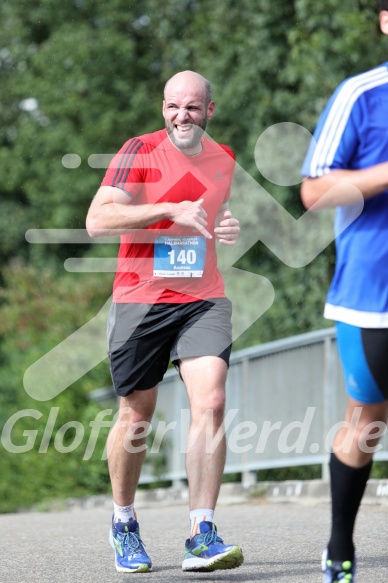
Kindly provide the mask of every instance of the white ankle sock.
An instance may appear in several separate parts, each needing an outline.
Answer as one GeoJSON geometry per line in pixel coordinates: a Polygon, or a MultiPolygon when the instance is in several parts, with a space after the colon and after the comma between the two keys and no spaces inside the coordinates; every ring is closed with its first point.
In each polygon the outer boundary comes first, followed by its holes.
{"type": "Polygon", "coordinates": [[[134,508],[134,503],[127,506],[121,506],[114,503],[114,523],[119,522],[126,523],[130,520],[136,520],[136,514],[134,508]]]}
{"type": "Polygon", "coordinates": [[[204,521],[208,521],[213,522],[214,510],[212,509],[196,509],[191,511],[190,512],[190,534],[191,538],[199,533],[199,523],[204,521]]]}

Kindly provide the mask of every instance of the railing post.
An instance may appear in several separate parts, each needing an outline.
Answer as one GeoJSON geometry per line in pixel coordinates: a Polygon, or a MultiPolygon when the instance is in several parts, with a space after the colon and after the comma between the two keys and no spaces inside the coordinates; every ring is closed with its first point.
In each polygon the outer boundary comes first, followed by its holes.
{"type": "MultiPolygon", "coordinates": [[[[323,442],[326,446],[326,441],[330,430],[336,421],[338,416],[337,405],[335,379],[336,375],[335,364],[335,359],[336,343],[331,336],[327,336],[324,340],[324,344],[323,348],[324,352],[323,396],[324,409],[323,414],[323,442]]],[[[322,466],[322,479],[329,480],[329,462],[330,452],[325,451],[322,466]]]]}
{"type": "MultiPolygon", "coordinates": [[[[245,421],[250,417],[251,412],[249,400],[250,396],[249,376],[250,361],[247,357],[242,363],[241,396],[242,420],[245,421]]],[[[247,451],[242,453],[241,461],[242,467],[242,484],[245,489],[255,485],[257,481],[256,475],[256,471],[250,470],[249,465],[250,452],[247,451]]]]}

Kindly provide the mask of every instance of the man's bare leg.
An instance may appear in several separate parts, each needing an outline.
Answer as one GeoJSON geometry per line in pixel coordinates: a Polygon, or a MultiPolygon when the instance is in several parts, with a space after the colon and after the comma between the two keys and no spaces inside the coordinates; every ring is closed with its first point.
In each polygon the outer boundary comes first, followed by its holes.
{"type": "Polygon", "coordinates": [[[123,506],[133,503],[146,451],[146,433],[147,427],[151,420],[155,409],[157,396],[157,387],[144,391],[135,391],[129,396],[120,398],[118,418],[109,435],[107,445],[108,463],[114,502],[123,506]]]}
{"type": "Polygon", "coordinates": [[[186,468],[189,485],[190,505],[191,539],[187,540],[185,554],[182,566],[183,571],[212,571],[218,569],[229,569],[237,567],[243,563],[243,556],[241,548],[235,545],[225,545],[218,535],[213,520],[214,511],[218,497],[226,458],[226,442],[223,423],[225,404],[225,386],[227,371],[227,365],[221,358],[208,356],[181,360],[180,371],[189,395],[192,420],[188,438],[186,458],[186,468]],[[202,545],[202,551],[198,553],[198,545],[202,545]]]}
{"type": "Polygon", "coordinates": [[[379,438],[374,438],[374,434],[379,430],[380,424],[385,425],[387,420],[388,408],[388,401],[376,404],[367,404],[360,402],[348,397],[345,418],[345,422],[351,426],[345,426],[339,430],[335,437],[333,445],[333,450],[337,458],[343,463],[354,468],[359,468],[364,466],[372,460],[374,454],[370,450],[378,446],[379,438]]]}
{"type": "Polygon", "coordinates": [[[152,562],[145,550],[140,536],[139,527],[134,508],[134,500],[142,466],[146,452],[146,438],[156,403],[157,387],[144,391],[134,391],[129,397],[121,397],[117,420],[109,435],[107,444],[108,462],[114,502],[114,517],[112,527],[110,531],[110,542],[115,551],[116,571],[129,573],[148,572],[152,567],[152,562]]]}
{"type": "Polygon", "coordinates": [[[186,458],[186,468],[189,485],[190,499],[190,510],[197,508],[215,508],[219,493],[226,457],[226,443],[223,426],[225,403],[225,387],[227,368],[225,361],[217,357],[202,357],[198,358],[185,359],[181,362],[180,371],[189,395],[191,410],[191,425],[188,438],[186,458]]]}

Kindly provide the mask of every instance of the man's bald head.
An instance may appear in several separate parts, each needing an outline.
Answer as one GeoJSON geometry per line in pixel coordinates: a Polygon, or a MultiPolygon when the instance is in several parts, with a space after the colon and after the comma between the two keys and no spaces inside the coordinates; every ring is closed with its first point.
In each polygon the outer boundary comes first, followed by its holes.
{"type": "Polygon", "coordinates": [[[206,78],[199,74],[193,71],[188,70],[179,72],[169,79],[166,83],[164,89],[164,99],[166,99],[166,94],[170,89],[175,90],[175,88],[179,88],[181,86],[190,86],[195,87],[199,89],[202,88],[205,100],[205,106],[207,107],[212,100],[212,90],[210,82],[206,78]]]}

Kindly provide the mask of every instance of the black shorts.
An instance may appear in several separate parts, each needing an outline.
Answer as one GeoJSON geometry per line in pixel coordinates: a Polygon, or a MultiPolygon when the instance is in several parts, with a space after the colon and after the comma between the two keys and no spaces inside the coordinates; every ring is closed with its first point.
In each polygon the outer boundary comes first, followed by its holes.
{"type": "Polygon", "coordinates": [[[135,304],[113,303],[110,309],[107,328],[108,351],[111,374],[115,391],[120,396],[127,396],[135,390],[145,390],[156,386],[163,378],[170,360],[178,367],[180,359],[204,356],[219,356],[229,365],[232,340],[231,329],[231,303],[226,297],[183,304],[135,304]]]}

